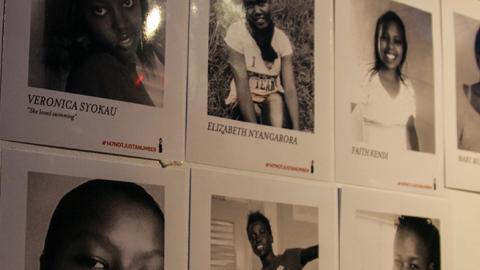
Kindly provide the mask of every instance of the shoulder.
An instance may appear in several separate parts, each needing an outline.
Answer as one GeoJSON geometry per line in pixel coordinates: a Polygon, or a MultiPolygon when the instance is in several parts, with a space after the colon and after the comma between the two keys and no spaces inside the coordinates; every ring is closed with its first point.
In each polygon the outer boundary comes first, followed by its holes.
{"type": "Polygon", "coordinates": [[[415,90],[412,83],[410,79],[407,78],[406,77],[402,83],[402,88],[405,93],[409,97],[414,99],[415,97],[415,90]]]}
{"type": "Polygon", "coordinates": [[[358,98],[360,102],[366,102],[369,98],[371,94],[380,88],[381,88],[381,83],[380,85],[378,73],[376,73],[368,72],[364,77],[362,83],[361,81],[359,97],[358,98]]]}
{"type": "Polygon", "coordinates": [[[284,258],[292,262],[293,261],[295,261],[296,263],[297,259],[299,264],[300,262],[300,258],[302,250],[301,248],[293,248],[289,249],[286,249],[282,255],[284,258]]]}
{"type": "Polygon", "coordinates": [[[226,44],[236,51],[243,53],[243,49],[244,47],[243,43],[247,41],[248,39],[249,34],[250,35],[246,27],[245,22],[244,20],[240,20],[236,22],[232,24],[231,24],[227,30],[224,40],[226,44]]]}
{"type": "Polygon", "coordinates": [[[113,56],[113,55],[106,53],[93,53],[75,65],[70,72],[67,79],[66,90],[68,92],[74,93],[114,99],[115,93],[119,92],[114,89],[121,85],[130,85],[129,78],[128,68],[113,56]]]}
{"type": "Polygon", "coordinates": [[[114,73],[126,68],[117,58],[112,55],[107,53],[93,53],[77,63],[73,68],[71,72],[71,76],[80,75],[90,75],[96,77],[103,76],[107,73],[114,73]]]}
{"type": "Polygon", "coordinates": [[[246,31],[245,21],[243,20],[238,20],[230,25],[227,30],[227,34],[229,32],[237,32],[246,31]]]}
{"type": "Polygon", "coordinates": [[[289,38],[285,32],[276,26],[274,29],[274,36],[272,42],[272,44],[277,51],[278,52],[279,52],[282,57],[287,56],[293,53],[293,50],[292,45],[289,38]]]}

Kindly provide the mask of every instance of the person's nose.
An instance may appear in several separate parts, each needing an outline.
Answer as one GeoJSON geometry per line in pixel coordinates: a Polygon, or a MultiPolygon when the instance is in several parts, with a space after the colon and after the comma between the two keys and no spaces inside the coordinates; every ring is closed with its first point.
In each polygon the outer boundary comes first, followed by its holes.
{"type": "Polygon", "coordinates": [[[258,5],[254,5],[254,13],[256,14],[260,14],[262,11],[260,6],[258,5]]]}
{"type": "Polygon", "coordinates": [[[393,40],[389,38],[387,41],[387,49],[393,49],[394,45],[393,47],[394,44],[393,40]]]}
{"type": "Polygon", "coordinates": [[[112,14],[112,23],[113,29],[114,29],[119,32],[123,32],[126,30],[127,26],[128,25],[126,16],[122,10],[118,8],[114,8],[112,14]]]}

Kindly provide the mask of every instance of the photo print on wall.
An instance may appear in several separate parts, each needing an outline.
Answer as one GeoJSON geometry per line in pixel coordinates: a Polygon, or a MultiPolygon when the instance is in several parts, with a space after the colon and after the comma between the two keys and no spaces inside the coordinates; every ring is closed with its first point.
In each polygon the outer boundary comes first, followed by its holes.
{"type": "Polygon", "coordinates": [[[385,188],[424,193],[431,193],[442,187],[443,177],[441,166],[443,155],[441,128],[442,124],[440,115],[442,104],[440,68],[440,3],[436,0],[419,2],[410,1],[371,0],[359,2],[343,0],[338,3],[336,26],[338,33],[336,37],[336,135],[336,173],[338,181],[385,188]],[[345,80],[343,74],[348,72],[350,80],[345,80]]]}
{"type": "Polygon", "coordinates": [[[192,8],[190,30],[189,81],[187,139],[187,160],[227,167],[324,180],[331,180],[333,147],[332,120],[333,100],[332,85],[333,49],[331,45],[332,35],[333,1],[316,2],[309,0],[294,1],[276,0],[196,0],[191,2],[192,8]],[[227,148],[233,153],[240,151],[251,151],[257,154],[234,159],[226,152],[215,150],[227,148]]]}
{"type": "Polygon", "coordinates": [[[137,265],[144,269],[187,269],[188,259],[188,187],[187,171],[180,169],[161,170],[153,161],[139,160],[119,157],[106,159],[96,154],[70,156],[71,151],[52,154],[4,150],[2,154],[0,213],[0,259],[4,270],[24,269],[29,270],[81,269],[88,268],[104,269],[137,265]]]}
{"type": "Polygon", "coordinates": [[[0,135],[2,139],[68,148],[158,159],[184,160],[185,137],[187,50],[189,5],[186,1],[142,0],[114,1],[110,0],[95,1],[61,0],[13,1],[7,0],[5,8],[4,41],[2,64],[2,77],[0,109],[0,135]]]}
{"type": "Polygon", "coordinates": [[[191,209],[191,221],[193,225],[190,236],[190,264],[203,269],[313,269],[337,269],[338,229],[337,216],[337,189],[330,183],[320,183],[270,175],[261,176],[238,174],[215,170],[201,170],[193,169],[191,179],[192,187],[191,200],[195,202],[191,209]],[[256,188],[252,189],[253,184],[256,188]]]}
{"type": "Polygon", "coordinates": [[[459,1],[445,1],[443,8],[443,15],[444,21],[443,28],[444,48],[443,52],[444,64],[444,78],[445,90],[444,94],[445,104],[445,113],[446,181],[446,185],[450,187],[475,191],[480,191],[480,186],[477,180],[480,175],[480,148],[477,140],[479,132],[480,117],[479,96],[479,74],[480,66],[477,59],[480,54],[480,18],[478,14],[480,7],[479,1],[465,0],[459,1]]]}

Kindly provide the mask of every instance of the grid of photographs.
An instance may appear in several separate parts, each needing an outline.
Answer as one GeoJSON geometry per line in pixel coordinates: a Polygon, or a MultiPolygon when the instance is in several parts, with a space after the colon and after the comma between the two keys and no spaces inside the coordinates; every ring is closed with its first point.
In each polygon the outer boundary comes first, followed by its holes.
{"type": "Polygon", "coordinates": [[[439,0],[419,1],[372,0],[364,1],[341,0],[337,1],[335,46],[336,50],[336,96],[335,100],[336,124],[335,152],[336,158],[335,178],[340,182],[422,193],[433,193],[439,188],[443,187],[443,170],[442,101],[440,19],[440,4],[439,0]],[[349,74],[350,79],[345,80],[344,73],[349,74]]]}
{"type": "Polygon", "coordinates": [[[474,234],[478,223],[480,148],[477,144],[480,108],[480,3],[476,0],[297,0],[0,0],[1,23],[0,111],[0,261],[5,270],[118,269],[208,269],[217,270],[258,269],[291,270],[476,269],[475,252],[480,241],[474,234]]]}
{"type": "Polygon", "coordinates": [[[434,270],[451,269],[451,259],[449,207],[446,199],[390,192],[370,190],[362,188],[347,187],[341,189],[340,244],[340,270],[349,269],[353,270],[360,269],[429,269],[434,270]]]}
{"type": "Polygon", "coordinates": [[[185,111],[188,25],[189,1],[144,0],[132,1],[82,1],[79,5],[76,0],[6,0],[3,46],[0,115],[0,138],[7,140],[139,157],[175,160],[184,160],[185,111]]]}
{"type": "Polygon", "coordinates": [[[333,114],[332,71],[333,64],[332,31],[333,2],[308,0],[294,1],[277,0],[263,1],[221,0],[193,0],[190,26],[189,89],[187,135],[187,160],[211,165],[299,177],[328,180],[332,178],[332,119],[333,114]],[[253,153],[243,156],[230,154],[245,151],[253,153]]]}
{"type": "Polygon", "coordinates": [[[337,195],[335,187],[329,184],[293,182],[279,177],[257,177],[246,175],[236,175],[231,173],[212,170],[211,171],[192,169],[191,188],[191,213],[191,224],[190,243],[190,265],[195,265],[195,269],[334,269],[338,268],[337,259],[337,195]],[[252,189],[253,184],[256,188],[252,189]]]}
{"type": "Polygon", "coordinates": [[[4,269],[81,269],[92,267],[96,269],[125,268],[135,264],[144,269],[187,269],[188,221],[188,185],[186,172],[180,169],[165,171],[145,163],[105,161],[67,156],[39,154],[8,150],[2,152],[1,190],[0,205],[0,258],[4,269]]]}
{"type": "Polygon", "coordinates": [[[478,13],[480,9],[480,4],[476,1],[464,0],[460,1],[446,1],[443,11],[444,76],[445,89],[444,93],[445,105],[445,136],[446,168],[446,184],[450,187],[476,191],[480,191],[480,186],[476,180],[480,175],[480,155],[477,140],[479,132],[480,119],[479,114],[480,108],[477,103],[479,96],[479,72],[480,38],[479,34],[480,20],[478,13]]]}

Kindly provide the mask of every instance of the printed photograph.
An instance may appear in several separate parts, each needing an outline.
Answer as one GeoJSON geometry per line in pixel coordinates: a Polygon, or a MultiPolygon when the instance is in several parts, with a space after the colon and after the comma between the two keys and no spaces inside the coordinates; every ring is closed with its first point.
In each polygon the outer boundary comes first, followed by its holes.
{"type": "Polygon", "coordinates": [[[369,0],[365,1],[351,1],[352,17],[351,33],[352,41],[355,46],[353,50],[351,62],[352,68],[352,81],[357,85],[351,89],[351,104],[352,136],[355,141],[362,142],[379,147],[435,153],[435,113],[433,62],[432,21],[431,14],[409,6],[386,0],[369,0]]]}
{"type": "Polygon", "coordinates": [[[357,269],[375,269],[379,270],[390,269],[396,270],[407,269],[430,270],[441,270],[440,249],[440,228],[439,220],[413,216],[388,214],[361,210],[357,210],[355,216],[356,237],[355,241],[361,243],[361,247],[357,269]]]}
{"type": "Polygon", "coordinates": [[[311,270],[318,269],[319,244],[318,229],[318,209],[314,207],[303,206],[280,203],[258,201],[220,196],[212,196],[211,203],[211,232],[210,236],[211,270],[258,269],[268,269],[311,270]]]}
{"type": "Polygon", "coordinates": [[[140,269],[164,269],[165,239],[164,186],[140,185],[136,183],[102,179],[88,179],[40,173],[29,173],[28,180],[25,270],[100,269],[125,269],[134,265],[140,269]]]}
{"type": "Polygon", "coordinates": [[[456,95],[457,125],[457,137],[458,149],[480,153],[480,75],[480,21],[455,13],[453,17],[454,24],[456,71],[456,95]]]}
{"type": "Polygon", "coordinates": [[[314,92],[315,88],[314,73],[314,0],[289,1],[285,0],[210,0],[208,74],[208,115],[264,125],[308,132],[314,132],[314,92]]]}
{"type": "Polygon", "coordinates": [[[166,0],[38,0],[32,1],[28,82],[28,86],[66,92],[163,108],[164,95],[166,0]]]}

